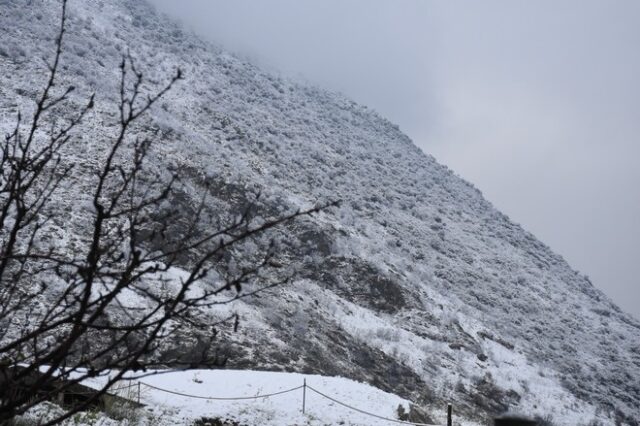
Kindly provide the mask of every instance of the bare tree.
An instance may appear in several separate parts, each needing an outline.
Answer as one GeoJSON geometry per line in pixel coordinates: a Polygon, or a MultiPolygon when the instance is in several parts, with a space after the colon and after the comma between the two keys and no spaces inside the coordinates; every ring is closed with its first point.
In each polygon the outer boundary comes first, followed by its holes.
{"type": "MultiPolygon", "coordinates": [[[[91,207],[83,224],[76,224],[79,242],[74,251],[44,239],[51,224],[62,213],[51,205],[61,187],[74,184],[73,165],[64,161],[64,152],[94,107],[93,95],[71,116],[60,119],[60,106],[69,102],[74,88],[58,89],[60,62],[65,31],[67,0],[62,0],[62,16],[48,77],[32,115],[26,120],[19,115],[13,132],[6,136],[0,152],[0,424],[84,380],[111,372],[99,391],[45,424],[55,424],[86,408],[125,375],[171,364],[171,360],[161,360],[155,355],[162,344],[182,329],[197,330],[200,337],[211,344],[221,323],[228,320],[237,327],[237,316],[214,321],[200,313],[206,308],[255,294],[291,278],[285,275],[242,292],[243,285],[250,281],[259,282],[264,273],[280,265],[274,261],[277,251],[273,243],[252,254],[248,267],[223,269],[223,258],[233,248],[291,220],[320,211],[334,202],[260,222],[254,221],[251,205],[214,229],[203,232],[202,221],[215,222],[206,216],[204,196],[179,233],[169,231],[181,213],[161,207],[180,183],[179,175],[166,180],[145,172],[154,138],[136,137],[135,123],[183,78],[180,69],[161,87],[151,88],[129,54],[121,61],[117,124],[92,179],[91,207]],[[213,269],[219,278],[217,286],[197,286],[213,269]],[[133,296],[145,299],[145,306],[133,307],[122,300],[133,296]],[[184,271],[179,278],[172,273],[178,265],[184,271]]],[[[225,360],[211,350],[212,344],[204,345],[193,365],[217,365],[225,360]]]]}

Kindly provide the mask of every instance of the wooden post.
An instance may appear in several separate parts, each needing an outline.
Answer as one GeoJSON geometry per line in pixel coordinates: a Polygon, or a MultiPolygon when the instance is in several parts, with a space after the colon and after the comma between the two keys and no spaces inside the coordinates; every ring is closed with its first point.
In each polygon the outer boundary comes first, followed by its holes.
{"type": "Polygon", "coordinates": [[[447,407],[447,426],[452,426],[452,404],[449,403],[447,407]]]}
{"type": "Polygon", "coordinates": [[[140,403],[140,383],[138,380],[137,385],[137,401],[139,405],[140,403]]]}
{"type": "Polygon", "coordinates": [[[303,381],[303,394],[302,409],[302,413],[305,414],[306,400],[306,378],[304,378],[303,381]]]}

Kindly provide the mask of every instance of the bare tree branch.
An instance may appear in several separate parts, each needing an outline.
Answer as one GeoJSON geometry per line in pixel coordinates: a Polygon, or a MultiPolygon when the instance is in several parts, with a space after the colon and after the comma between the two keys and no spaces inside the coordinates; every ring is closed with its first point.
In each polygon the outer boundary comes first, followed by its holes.
{"type": "Polygon", "coordinates": [[[78,234],[78,245],[73,249],[48,240],[48,234],[61,213],[53,205],[62,188],[75,184],[74,169],[63,156],[82,127],[94,105],[93,94],[62,126],[53,125],[45,132],[44,123],[55,122],[55,115],[71,102],[76,90],[72,85],[59,92],[57,85],[67,18],[67,0],[62,0],[62,13],[52,63],[48,63],[49,75],[27,125],[19,113],[14,128],[0,148],[0,424],[84,380],[116,371],[95,394],[45,424],[57,424],[89,406],[125,375],[158,367],[210,366],[226,362],[213,345],[220,327],[238,328],[238,315],[229,315],[219,320],[206,313],[214,307],[261,294],[294,278],[290,273],[266,274],[278,270],[277,249],[268,234],[304,216],[310,216],[338,203],[330,202],[258,222],[254,218],[255,205],[250,205],[223,221],[207,208],[206,191],[192,213],[186,217],[175,211],[165,211],[160,207],[175,196],[181,178],[172,174],[167,180],[149,173],[149,155],[155,144],[154,137],[135,134],[136,123],[184,77],[179,69],[160,87],[150,87],[129,51],[121,59],[116,135],[109,138],[96,171],[89,195],[93,209],[78,224],[65,217],[64,225],[78,234]],[[163,346],[185,326],[206,344],[189,360],[158,357],[163,346]],[[233,269],[223,259],[247,242],[264,241],[258,249],[249,254],[239,254],[242,264],[233,269]],[[141,306],[127,306],[132,294],[144,301],[141,306]],[[180,219],[185,226],[176,234],[171,227],[180,219]],[[221,223],[214,230],[210,223],[221,223]]]}

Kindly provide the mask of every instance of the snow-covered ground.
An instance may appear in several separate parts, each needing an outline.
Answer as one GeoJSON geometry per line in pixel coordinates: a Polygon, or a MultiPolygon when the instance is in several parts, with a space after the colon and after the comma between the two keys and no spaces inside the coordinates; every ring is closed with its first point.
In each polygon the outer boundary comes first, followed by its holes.
{"type": "MultiPolygon", "coordinates": [[[[330,377],[292,373],[239,370],[190,370],[158,374],[131,381],[124,381],[114,387],[122,390],[114,393],[137,400],[137,383],[140,382],[140,400],[151,415],[160,425],[189,424],[200,418],[211,418],[232,419],[243,425],[283,426],[288,425],[352,425],[367,426],[401,424],[364,414],[345,407],[314,392],[314,389],[355,408],[397,421],[400,404],[408,413],[409,401],[366,384],[339,377],[330,377]],[[305,393],[305,413],[302,412],[303,396],[303,384],[305,380],[308,387],[305,393]],[[218,400],[213,398],[243,398],[236,400],[218,400]],[[266,394],[277,394],[269,397],[257,397],[266,394]],[[276,393],[296,389],[285,393],[276,393]]],[[[86,382],[88,386],[97,387],[104,378],[86,382]]],[[[445,406],[441,418],[436,421],[445,422],[445,406]]]]}

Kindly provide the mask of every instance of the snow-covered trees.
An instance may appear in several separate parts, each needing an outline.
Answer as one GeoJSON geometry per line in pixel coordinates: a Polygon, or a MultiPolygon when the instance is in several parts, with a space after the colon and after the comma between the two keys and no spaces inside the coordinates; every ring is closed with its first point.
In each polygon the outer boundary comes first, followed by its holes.
{"type": "Polygon", "coordinates": [[[129,54],[122,56],[117,114],[111,116],[96,110],[93,95],[78,107],[73,85],[62,88],[60,75],[66,20],[66,0],[62,1],[62,20],[55,43],[56,50],[45,85],[31,116],[19,116],[13,131],[4,139],[0,152],[0,424],[81,381],[117,369],[100,391],[46,424],[53,424],[88,406],[123,376],[150,368],[171,365],[171,360],[157,358],[157,352],[168,339],[186,330],[196,344],[182,349],[191,355],[187,365],[185,359],[173,359],[182,367],[220,364],[225,359],[213,350],[217,327],[223,322],[237,323],[237,316],[212,322],[201,310],[253,294],[284,281],[286,277],[242,293],[243,284],[255,279],[265,269],[278,268],[273,245],[258,245],[248,262],[221,262],[237,246],[258,237],[263,241],[265,232],[290,220],[319,211],[323,206],[285,214],[271,220],[255,220],[250,205],[216,227],[199,225],[216,222],[205,217],[204,200],[186,213],[173,203],[180,186],[179,172],[158,174],[147,168],[154,138],[139,132],[141,117],[183,78],[179,69],[162,84],[150,84],[129,54]],[[66,186],[78,184],[72,177],[76,165],[65,156],[79,143],[95,144],[86,151],[95,154],[84,200],[78,200],[76,212],[62,212],[56,205],[66,186]],[[113,120],[110,132],[93,129],[105,140],[95,141],[80,137],[92,114],[94,126],[113,120]],[[209,286],[198,285],[207,278],[209,286]]]}

